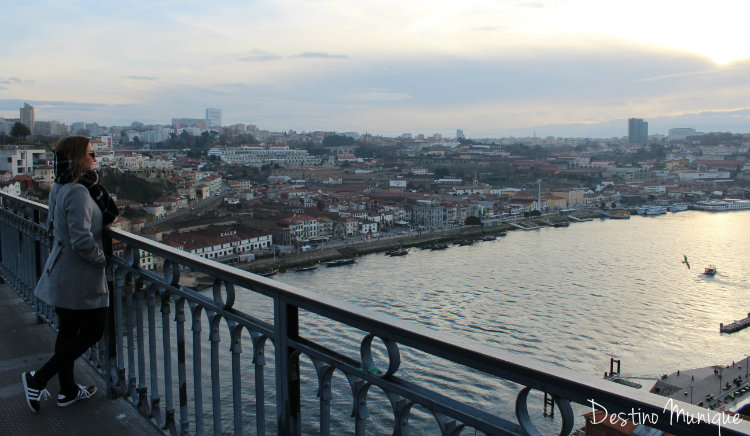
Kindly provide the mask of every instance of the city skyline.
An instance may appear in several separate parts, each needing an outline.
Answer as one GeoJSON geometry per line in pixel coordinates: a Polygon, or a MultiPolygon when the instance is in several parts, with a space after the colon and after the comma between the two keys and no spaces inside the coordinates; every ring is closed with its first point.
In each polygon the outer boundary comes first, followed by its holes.
{"type": "Polygon", "coordinates": [[[455,135],[456,129],[463,129],[467,137],[537,136],[626,137],[629,117],[648,120],[650,133],[666,134],[670,128],[690,127],[700,131],[750,132],[750,44],[750,32],[743,19],[750,14],[750,2],[716,1],[709,10],[696,4],[637,1],[619,5],[580,0],[559,4],[543,2],[396,3],[264,2],[240,5],[161,2],[157,4],[135,3],[124,11],[86,0],[65,5],[41,0],[12,5],[0,20],[0,35],[13,42],[0,52],[0,117],[18,119],[18,108],[28,103],[36,107],[36,120],[99,122],[104,125],[164,124],[177,117],[202,117],[206,108],[221,108],[224,126],[242,122],[273,131],[351,131],[396,137],[402,133],[455,135]]]}

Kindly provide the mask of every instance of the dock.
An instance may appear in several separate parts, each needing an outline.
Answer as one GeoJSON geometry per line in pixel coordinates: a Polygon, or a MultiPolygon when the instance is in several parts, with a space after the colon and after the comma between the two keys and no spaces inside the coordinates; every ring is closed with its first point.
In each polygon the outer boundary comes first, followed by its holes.
{"type": "Polygon", "coordinates": [[[745,328],[750,327],[750,314],[749,312],[746,318],[739,320],[726,324],[720,323],[720,333],[733,333],[741,330],[745,328]]]}
{"type": "Polygon", "coordinates": [[[670,398],[676,399],[716,411],[727,412],[733,412],[744,411],[750,403],[750,372],[748,368],[750,358],[746,356],[728,365],[717,365],[694,369],[687,369],[670,374],[665,374],[655,383],[650,392],[670,398]]]}

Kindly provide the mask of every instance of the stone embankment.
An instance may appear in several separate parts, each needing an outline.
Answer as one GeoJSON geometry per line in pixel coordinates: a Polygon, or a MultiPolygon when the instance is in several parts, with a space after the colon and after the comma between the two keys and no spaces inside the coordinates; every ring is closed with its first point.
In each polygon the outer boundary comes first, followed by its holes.
{"type": "MultiPolygon", "coordinates": [[[[242,269],[255,273],[262,273],[271,269],[285,270],[341,258],[350,258],[376,252],[382,252],[393,249],[415,247],[424,247],[438,243],[447,243],[458,240],[477,238],[487,235],[497,235],[501,232],[519,230],[509,223],[505,222],[499,225],[486,227],[478,226],[468,226],[436,232],[424,232],[385,238],[374,238],[359,242],[320,248],[299,253],[284,254],[283,257],[273,257],[257,259],[252,262],[236,265],[242,269]]],[[[549,225],[543,221],[563,221],[565,217],[555,218],[543,217],[542,219],[520,220],[515,221],[525,227],[536,228],[549,225]]],[[[599,217],[598,212],[575,214],[579,218],[599,217]]]]}

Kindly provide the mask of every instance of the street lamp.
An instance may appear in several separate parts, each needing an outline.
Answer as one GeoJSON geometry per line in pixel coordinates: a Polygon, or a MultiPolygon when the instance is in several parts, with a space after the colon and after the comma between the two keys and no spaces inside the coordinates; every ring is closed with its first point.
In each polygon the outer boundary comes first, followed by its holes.
{"type": "Polygon", "coordinates": [[[693,391],[694,385],[693,387],[692,382],[689,386],[690,390],[690,403],[693,404],[693,391]]]}

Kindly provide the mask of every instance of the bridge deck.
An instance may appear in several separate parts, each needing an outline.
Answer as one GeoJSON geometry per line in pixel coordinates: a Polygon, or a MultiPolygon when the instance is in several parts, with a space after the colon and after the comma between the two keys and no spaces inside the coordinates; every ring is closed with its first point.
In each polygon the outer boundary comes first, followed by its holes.
{"type": "Polygon", "coordinates": [[[49,358],[54,347],[56,333],[50,325],[37,323],[33,308],[25,301],[7,284],[0,284],[0,430],[4,436],[53,435],[162,435],[159,430],[122,399],[111,400],[106,397],[104,382],[94,369],[85,361],[79,360],[76,364],[77,382],[81,384],[94,384],[100,389],[93,398],[65,408],[59,408],[56,404],[58,389],[57,376],[53,379],[47,387],[52,397],[43,403],[40,414],[33,414],[25,403],[20,375],[24,371],[37,369],[49,358]]]}

